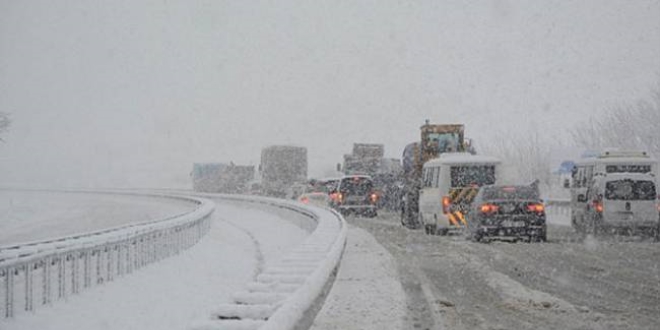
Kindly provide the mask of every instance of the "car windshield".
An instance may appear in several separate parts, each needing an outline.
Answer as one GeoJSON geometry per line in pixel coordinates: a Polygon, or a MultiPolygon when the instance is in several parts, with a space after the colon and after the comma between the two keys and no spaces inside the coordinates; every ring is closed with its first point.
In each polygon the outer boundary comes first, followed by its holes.
{"type": "Polygon", "coordinates": [[[624,200],[628,201],[633,200],[656,200],[656,189],[654,181],[642,180],[630,180],[625,180],[609,181],[606,183],[605,198],[609,200],[624,200]]]}
{"type": "Polygon", "coordinates": [[[484,187],[483,198],[485,200],[538,200],[539,198],[538,192],[536,188],[525,186],[507,186],[505,187],[484,187]]]}

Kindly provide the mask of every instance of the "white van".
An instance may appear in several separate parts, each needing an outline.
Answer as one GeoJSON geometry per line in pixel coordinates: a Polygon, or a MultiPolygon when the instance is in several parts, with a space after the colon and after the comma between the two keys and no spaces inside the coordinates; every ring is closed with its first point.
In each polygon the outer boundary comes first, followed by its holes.
{"type": "Polygon", "coordinates": [[[585,217],[580,218],[576,224],[583,232],[596,235],[603,233],[618,232],[623,230],[631,233],[652,236],[658,238],[660,226],[660,220],[657,196],[656,179],[654,175],[647,173],[614,173],[614,174],[595,176],[586,193],[587,204],[585,217]]]}
{"type": "Polygon", "coordinates": [[[422,180],[419,201],[419,222],[424,226],[426,234],[445,234],[452,230],[462,229],[467,223],[465,215],[480,186],[495,184],[499,170],[500,160],[493,157],[474,155],[467,153],[444,153],[438,158],[430,160],[423,165],[422,180]]]}
{"type": "Polygon", "coordinates": [[[601,153],[595,157],[583,159],[577,162],[572,173],[572,181],[569,185],[571,190],[571,222],[576,231],[583,233],[615,229],[632,229],[637,226],[648,226],[642,224],[639,219],[651,217],[657,222],[658,214],[656,203],[657,195],[651,200],[639,200],[639,196],[633,194],[622,199],[613,195],[617,193],[617,187],[624,189],[651,189],[656,190],[657,161],[649,156],[644,152],[636,151],[609,150],[601,153]],[[619,216],[628,219],[638,219],[627,223],[631,226],[625,226],[626,222],[615,220],[619,216]],[[641,188],[637,186],[636,181],[653,181],[653,188],[647,183],[641,183],[641,188]],[[609,185],[611,192],[607,191],[609,185]]]}

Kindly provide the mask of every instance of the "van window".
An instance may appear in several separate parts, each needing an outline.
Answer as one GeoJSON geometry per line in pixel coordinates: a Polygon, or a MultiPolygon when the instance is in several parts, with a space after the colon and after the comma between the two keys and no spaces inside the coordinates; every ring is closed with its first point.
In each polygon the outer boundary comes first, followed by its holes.
{"type": "Polygon", "coordinates": [[[431,172],[432,168],[426,168],[424,169],[423,170],[423,187],[430,187],[432,182],[431,177],[432,179],[431,172]]]}
{"type": "Polygon", "coordinates": [[[441,169],[441,167],[436,167],[435,169],[434,167],[433,178],[433,187],[438,188],[439,186],[439,177],[441,169]]]}
{"type": "Polygon", "coordinates": [[[649,165],[607,165],[606,168],[606,172],[609,173],[647,173],[651,172],[651,166],[649,165]]]}
{"type": "Polygon", "coordinates": [[[494,184],[495,182],[495,165],[483,165],[479,166],[475,165],[467,165],[465,166],[453,166],[450,168],[451,184],[451,188],[460,187],[466,187],[475,185],[480,186],[494,184]]]}
{"type": "Polygon", "coordinates": [[[626,180],[609,181],[606,184],[605,198],[609,200],[656,200],[656,189],[653,181],[624,179],[626,180]]]}

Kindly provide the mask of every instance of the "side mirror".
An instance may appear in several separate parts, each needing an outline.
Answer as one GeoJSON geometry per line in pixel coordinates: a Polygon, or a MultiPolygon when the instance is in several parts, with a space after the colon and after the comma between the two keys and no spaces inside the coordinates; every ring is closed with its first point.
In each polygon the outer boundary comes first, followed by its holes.
{"type": "Polygon", "coordinates": [[[563,183],[563,187],[566,188],[570,188],[570,181],[569,179],[565,179],[563,183]]]}
{"type": "Polygon", "coordinates": [[[585,195],[583,194],[579,194],[577,197],[577,201],[582,203],[587,202],[587,199],[585,195]]]}

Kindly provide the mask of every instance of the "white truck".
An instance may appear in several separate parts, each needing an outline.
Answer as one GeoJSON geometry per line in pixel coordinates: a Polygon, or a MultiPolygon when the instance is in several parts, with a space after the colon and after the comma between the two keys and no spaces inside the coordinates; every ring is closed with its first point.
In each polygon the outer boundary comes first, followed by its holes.
{"type": "Polygon", "coordinates": [[[307,178],[308,165],[307,158],[307,150],[305,147],[282,145],[276,145],[263,148],[261,154],[261,160],[259,168],[261,176],[261,181],[262,191],[264,195],[274,197],[285,198],[287,193],[294,184],[305,182],[307,178]]]}

